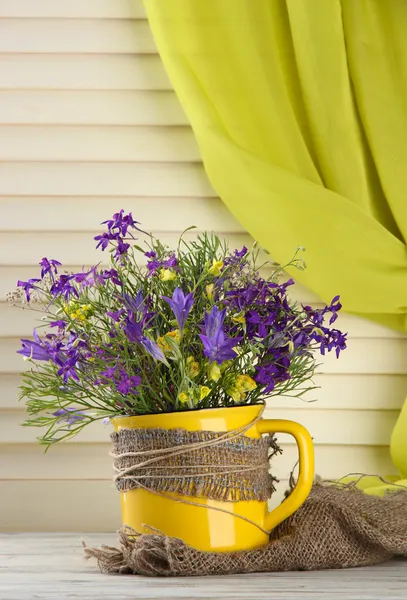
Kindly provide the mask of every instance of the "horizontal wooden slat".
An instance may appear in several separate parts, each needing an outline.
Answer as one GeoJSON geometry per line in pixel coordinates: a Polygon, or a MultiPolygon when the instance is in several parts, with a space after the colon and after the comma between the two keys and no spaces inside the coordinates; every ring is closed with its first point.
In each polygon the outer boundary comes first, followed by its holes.
{"type": "MultiPolygon", "coordinates": [[[[6,265],[36,265],[43,255],[56,258],[64,264],[96,264],[106,259],[107,253],[95,249],[97,243],[92,239],[98,230],[98,227],[94,233],[53,233],[49,232],[41,233],[2,233],[0,237],[0,264],[6,265]],[[14,249],[10,255],[10,248],[14,249]]],[[[252,244],[252,239],[247,233],[234,233],[227,237],[231,249],[240,248],[244,245],[252,244]]],[[[163,233],[159,236],[162,242],[170,247],[175,249],[177,245],[179,234],[163,233]]],[[[196,232],[185,233],[185,240],[196,238],[196,232]]],[[[140,264],[146,260],[140,252],[140,264]]],[[[100,226],[99,231],[104,230],[104,226],[100,226]]],[[[140,238],[145,239],[140,233],[140,238]]]]}
{"type": "Polygon", "coordinates": [[[145,12],[142,0],[69,0],[69,3],[65,0],[0,0],[0,17],[8,17],[25,18],[29,17],[38,18],[97,18],[102,19],[145,18],[145,12]]]}
{"type": "Polygon", "coordinates": [[[6,482],[2,481],[0,485],[1,506],[0,517],[0,531],[11,531],[115,531],[120,525],[120,504],[118,493],[108,481],[22,481],[6,482]]]}
{"type": "Polygon", "coordinates": [[[20,55],[2,54],[0,58],[0,89],[63,90],[170,90],[172,87],[159,56],[153,55],[70,55],[64,54],[56,55],[31,54],[20,55]]]}
{"type": "MultiPolygon", "coordinates": [[[[304,395],[302,399],[287,397],[274,397],[269,400],[269,406],[271,410],[278,408],[291,408],[301,410],[325,410],[329,409],[358,410],[397,410],[401,408],[407,395],[407,375],[378,375],[372,374],[368,375],[354,374],[321,374],[314,377],[314,382],[318,389],[313,390],[304,395]]],[[[20,383],[20,377],[15,374],[1,374],[0,379],[0,409],[10,409],[23,408],[24,404],[18,402],[18,387],[20,383]]]]}
{"type": "MultiPolygon", "coordinates": [[[[398,374],[403,375],[407,374],[407,339],[377,339],[371,338],[367,344],[365,339],[354,339],[350,341],[348,349],[342,353],[340,359],[336,359],[335,354],[331,353],[325,357],[321,357],[321,364],[317,371],[324,374],[398,374]]],[[[0,338],[0,373],[19,373],[26,364],[16,352],[20,346],[18,338],[0,338]]]]}
{"type": "MultiPolygon", "coordinates": [[[[264,412],[267,418],[279,418],[299,421],[308,429],[314,440],[314,444],[335,445],[341,444],[348,445],[366,445],[377,446],[388,445],[391,433],[398,416],[399,411],[355,411],[351,413],[341,410],[310,410],[306,408],[298,409],[269,408],[264,412]]],[[[20,427],[25,418],[25,412],[21,410],[9,411],[5,410],[1,412],[2,431],[2,443],[14,444],[33,443],[41,433],[40,429],[33,427],[20,427]]],[[[110,426],[105,426],[98,422],[86,427],[80,435],[73,439],[72,443],[88,442],[95,443],[105,442],[109,440],[110,426]]],[[[277,435],[282,444],[294,444],[293,438],[285,435],[277,435]]]]}
{"type": "Polygon", "coordinates": [[[188,121],[174,92],[170,91],[42,91],[26,90],[22,91],[0,90],[0,124],[35,124],[80,125],[186,125],[188,121]]]}
{"type": "Polygon", "coordinates": [[[0,375],[0,409],[9,408],[17,409],[16,408],[24,409],[24,403],[18,401],[19,394],[19,390],[18,388],[21,383],[21,379],[19,375],[13,374],[4,374],[4,373],[0,375]]]}
{"type": "MultiPolygon", "coordinates": [[[[196,231],[221,231],[227,234],[245,231],[244,227],[236,220],[219,198],[185,198],[135,197],[120,198],[114,197],[14,197],[11,202],[9,197],[3,195],[0,199],[0,214],[7,212],[8,218],[0,221],[0,231],[5,232],[98,232],[101,228],[100,224],[120,209],[133,213],[135,219],[148,230],[154,229],[157,233],[180,233],[193,224],[197,227],[196,231]]],[[[87,233],[88,239],[92,237],[91,233],[87,233]]],[[[58,245],[54,249],[55,254],[58,249],[58,245]]]]}
{"type": "MultiPolygon", "coordinates": [[[[42,447],[37,444],[0,445],[0,480],[70,479],[86,480],[105,479],[109,481],[112,477],[112,458],[108,455],[111,448],[110,443],[98,444],[56,444],[46,454],[42,447]]],[[[330,479],[339,478],[351,472],[370,474],[390,474],[395,473],[388,446],[330,446],[318,445],[315,454],[315,472],[322,477],[330,479]]],[[[279,479],[287,479],[298,458],[296,446],[285,445],[282,455],[274,457],[271,463],[271,472],[279,479]]]]}
{"type": "Polygon", "coordinates": [[[92,163],[11,162],[0,165],[0,195],[41,196],[74,195],[83,196],[118,196],[211,197],[216,195],[211,187],[201,164],[153,163],[92,163]]]}
{"type": "Polygon", "coordinates": [[[103,54],[107,53],[118,54],[128,54],[157,53],[156,48],[148,22],[144,20],[123,19],[119,20],[65,19],[38,19],[23,18],[13,19],[1,18],[0,23],[0,53],[71,53],[76,54],[87,53],[103,54]]]}
{"type": "MultiPolygon", "coordinates": [[[[0,303],[0,337],[27,336],[31,334],[33,327],[41,325],[41,314],[27,309],[22,310],[11,306],[5,303],[0,303]]],[[[371,338],[388,338],[405,339],[406,337],[399,333],[366,320],[363,320],[350,315],[342,314],[336,324],[341,329],[349,333],[349,339],[351,340],[359,338],[367,340],[371,338]]],[[[301,288],[294,293],[297,300],[302,300],[301,288]]],[[[16,268],[16,274],[20,272],[16,268]]]]}
{"type": "Polygon", "coordinates": [[[0,160],[13,161],[39,161],[106,162],[196,162],[201,162],[200,152],[190,127],[153,127],[111,126],[107,127],[89,126],[0,126],[0,160]]]}

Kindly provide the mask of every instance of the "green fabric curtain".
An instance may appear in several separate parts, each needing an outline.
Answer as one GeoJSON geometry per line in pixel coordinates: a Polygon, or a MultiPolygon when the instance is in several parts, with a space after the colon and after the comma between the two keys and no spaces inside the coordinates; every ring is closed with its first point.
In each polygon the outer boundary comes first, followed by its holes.
{"type": "MultiPolygon", "coordinates": [[[[146,10],[163,62],[194,130],[209,178],[217,193],[247,230],[280,262],[287,263],[298,246],[305,246],[308,269],[294,275],[327,302],[339,292],[346,310],[403,331],[407,331],[407,1],[403,0],[145,0],[146,10]]],[[[407,477],[407,445],[402,466],[407,477]]],[[[407,440],[407,413],[402,434],[407,440]]]]}

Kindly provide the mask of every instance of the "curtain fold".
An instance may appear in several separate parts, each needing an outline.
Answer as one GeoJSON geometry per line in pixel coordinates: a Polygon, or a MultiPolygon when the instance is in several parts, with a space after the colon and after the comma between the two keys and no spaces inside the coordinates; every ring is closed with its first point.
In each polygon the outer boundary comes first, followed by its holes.
{"type": "Polygon", "coordinates": [[[198,140],[206,170],[214,189],[245,228],[281,263],[287,263],[299,245],[306,248],[307,269],[294,276],[327,302],[339,292],[345,309],[402,331],[407,331],[407,32],[407,2],[400,0],[158,0],[144,0],[148,16],[161,57],[198,140]]]}

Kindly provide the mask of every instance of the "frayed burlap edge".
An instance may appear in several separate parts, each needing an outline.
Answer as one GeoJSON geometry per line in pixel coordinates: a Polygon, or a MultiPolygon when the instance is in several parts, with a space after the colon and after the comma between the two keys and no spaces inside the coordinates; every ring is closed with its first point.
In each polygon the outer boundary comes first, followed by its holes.
{"type": "Polygon", "coordinates": [[[140,534],[126,527],[122,528],[119,533],[120,549],[107,546],[92,549],[84,543],[85,559],[95,558],[102,573],[136,574],[150,576],[185,576],[287,571],[353,567],[377,564],[398,556],[407,557],[407,490],[389,493],[382,497],[369,496],[353,486],[346,486],[317,479],[308,499],[296,513],[273,530],[269,543],[261,548],[241,552],[227,553],[201,552],[186,545],[182,540],[171,538],[154,531],[150,534],[140,534]]]}

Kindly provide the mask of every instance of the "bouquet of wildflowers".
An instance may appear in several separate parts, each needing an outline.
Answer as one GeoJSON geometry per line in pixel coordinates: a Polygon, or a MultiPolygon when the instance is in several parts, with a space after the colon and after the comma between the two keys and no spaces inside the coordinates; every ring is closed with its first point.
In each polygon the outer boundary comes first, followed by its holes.
{"type": "MultiPolygon", "coordinates": [[[[111,254],[108,268],[98,265],[77,273],[58,273],[61,265],[57,260],[42,258],[40,277],[18,282],[18,290],[11,295],[12,303],[43,312],[42,322],[31,340],[23,339],[19,352],[31,365],[23,375],[20,397],[25,399],[30,417],[24,424],[46,428],[39,441],[47,445],[76,434],[92,421],[123,415],[136,415],[232,406],[258,403],[273,395],[300,395],[313,387],[312,378],[315,368],[315,352],[340,351],[346,348],[346,335],[332,327],[341,305],[337,296],[330,305],[318,310],[291,302],[286,294],[293,281],[283,281],[284,270],[275,266],[266,280],[259,273],[259,250],[243,248],[232,252],[217,235],[204,233],[189,241],[182,235],[175,250],[166,247],[157,238],[143,231],[133,217],[122,210],[104,223],[107,230],[96,237],[97,247],[111,254]]],[[[289,265],[303,268],[302,260],[296,255],[289,265]]]]}

